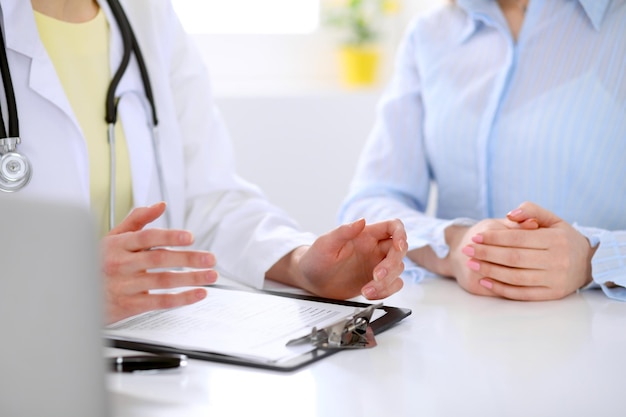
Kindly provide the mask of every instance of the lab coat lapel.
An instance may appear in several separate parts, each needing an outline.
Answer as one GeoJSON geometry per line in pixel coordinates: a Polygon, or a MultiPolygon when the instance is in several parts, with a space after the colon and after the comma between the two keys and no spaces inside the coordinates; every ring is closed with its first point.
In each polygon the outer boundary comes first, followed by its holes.
{"type": "Polygon", "coordinates": [[[66,96],[53,64],[49,57],[45,48],[39,37],[37,28],[31,4],[29,1],[16,1],[3,4],[3,16],[5,28],[6,44],[8,50],[12,50],[30,59],[29,88],[62,110],[65,115],[70,119],[77,130],[82,136],[82,131],[66,96]]]}
{"type": "MultiPolygon", "coordinates": [[[[118,103],[118,121],[121,121],[129,153],[131,166],[134,206],[140,206],[150,205],[161,200],[151,142],[151,135],[148,126],[148,114],[145,109],[143,86],[134,54],[116,90],[116,97],[121,98],[118,103]]],[[[110,26],[110,67],[111,74],[115,74],[122,59],[123,53],[123,43],[118,25],[106,1],[99,1],[100,6],[104,11],[110,26]]]]}

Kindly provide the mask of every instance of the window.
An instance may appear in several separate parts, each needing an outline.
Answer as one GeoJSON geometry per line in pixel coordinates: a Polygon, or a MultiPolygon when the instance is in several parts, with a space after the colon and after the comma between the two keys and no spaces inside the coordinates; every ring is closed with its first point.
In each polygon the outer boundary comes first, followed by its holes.
{"type": "Polygon", "coordinates": [[[299,34],[310,33],[316,30],[319,24],[319,0],[173,0],[173,4],[180,19],[188,32],[198,34],[299,34]]]}

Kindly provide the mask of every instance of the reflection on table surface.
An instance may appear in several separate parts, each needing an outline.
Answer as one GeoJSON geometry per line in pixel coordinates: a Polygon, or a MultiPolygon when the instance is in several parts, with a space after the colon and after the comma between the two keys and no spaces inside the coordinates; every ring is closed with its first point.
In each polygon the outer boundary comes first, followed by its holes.
{"type": "Polygon", "coordinates": [[[610,300],[599,291],[585,291],[557,301],[543,302],[519,302],[471,295],[460,289],[454,281],[441,278],[429,278],[418,284],[406,283],[403,291],[383,301],[388,305],[411,308],[413,313],[393,328],[377,336],[376,348],[341,352],[295,372],[285,373],[193,360],[184,370],[151,374],[109,374],[108,383],[116,416],[276,416],[515,416],[626,416],[620,395],[626,385],[626,303],[610,300]]]}

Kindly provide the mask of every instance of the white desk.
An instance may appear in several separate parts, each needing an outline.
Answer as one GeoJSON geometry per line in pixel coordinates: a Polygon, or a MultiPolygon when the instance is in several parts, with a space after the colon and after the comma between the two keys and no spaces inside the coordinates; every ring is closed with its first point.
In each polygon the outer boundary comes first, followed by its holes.
{"type": "Polygon", "coordinates": [[[181,372],[155,374],[109,374],[108,381],[116,417],[241,416],[412,416],[458,416],[501,417],[574,416],[597,417],[626,415],[623,395],[626,384],[626,303],[611,301],[598,291],[583,292],[555,302],[518,302],[474,296],[466,293],[451,280],[435,278],[417,284],[406,284],[401,292],[386,300],[385,304],[410,308],[414,313],[393,328],[377,336],[378,346],[371,349],[341,352],[293,373],[282,373],[194,360],[181,372]]]}

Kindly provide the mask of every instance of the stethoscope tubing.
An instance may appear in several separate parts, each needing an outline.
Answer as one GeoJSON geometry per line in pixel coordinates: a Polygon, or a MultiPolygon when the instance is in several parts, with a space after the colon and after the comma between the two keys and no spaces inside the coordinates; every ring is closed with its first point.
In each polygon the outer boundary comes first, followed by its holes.
{"type": "Polygon", "coordinates": [[[116,118],[116,101],[114,97],[118,85],[129,63],[131,52],[135,54],[146,97],[149,103],[152,117],[152,124],[158,127],[158,121],[155,102],[152,88],[144,58],[133,30],[127,16],[118,0],[108,0],[109,5],[121,31],[124,49],[124,56],[122,61],[110,86],[109,92],[107,95],[107,122],[114,122],[116,118]]]}
{"type": "MultiPolygon", "coordinates": [[[[118,0],[107,0],[120,30],[123,44],[123,55],[122,60],[109,86],[106,103],[106,113],[105,117],[108,124],[108,135],[110,155],[110,170],[109,229],[113,228],[115,224],[116,184],[116,146],[114,125],[117,121],[117,109],[122,96],[114,96],[117,88],[129,64],[132,52],[134,53],[139,69],[146,98],[149,106],[145,110],[152,117],[147,121],[150,131],[161,197],[168,202],[164,181],[162,165],[158,147],[158,121],[155,102],[152,88],[144,58],[131,25],[121,5],[118,0]]],[[[170,214],[166,210],[166,220],[167,228],[171,226],[170,214]]]]}
{"type": "MultiPolygon", "coordinates": [[[[144,107],[144,112],[146,115],[146,123],[150,132],[152,149],[156,167],[159,189],[163,201],[169,201],[169,194],[165,185],[162,159],[159,150],[160,139],[158,126],[153,124],[154,119],[149,116],[151,108],[147,98],[138,91],[132,90],[123,93],[116,98],[118,104],[128,95],[134,95],[144,107]]],[[[109,123],[107,128],[107,132],[109,144],[110,158],[111,186],[111,203],[109,221],[111,230],[114,227],[115,221],[113,208],[115,203],[115,192],[116,158],[115,151],[116,145],[115,124],[109,123]]],[[[171,227],[172,221],[170,211],[166,209],[165,214],[166,227],[171,227]]]]}
{"type": "Polygon", "coordinates": [[[0,26],[0,73],[2,77],[7,108],[8,120],[8,132],[7,130],[0,110],[0,191],[9,193],[14,192],[19,190],[28,184],[32,175],[32,170],[31,165],[28,159],[17,151],[17,146],[22,142],[19,133],[19,120],[16,102],[6,49],[6,45],[3,34],[0,26]]]}
{"type": "Polygon", "coordinates": [[[19,121],[15,96],[12,80],[10,72],[6,50],[6,45],[4,39],[4,34],[0,32],[0,69],[7,103],[8,123],[8,133],[1,116],[0,119],[0,137],[5,138],[9,137],[14,138],[19,138],[19,121]]]}

